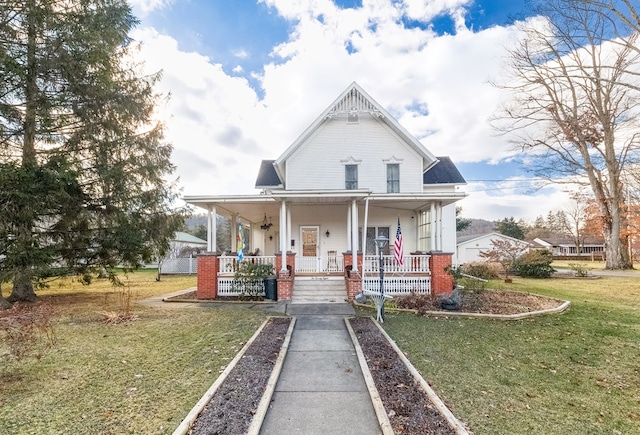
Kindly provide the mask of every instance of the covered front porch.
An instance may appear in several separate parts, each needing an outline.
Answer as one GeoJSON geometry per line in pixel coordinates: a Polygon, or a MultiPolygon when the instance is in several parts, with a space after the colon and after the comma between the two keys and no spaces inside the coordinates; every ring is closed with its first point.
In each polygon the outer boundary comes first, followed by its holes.
{"type": "MultiPolygon", "coordinates": [[[[299,192],[283,191],[251,196],[188,197],[186,202],[206,209],[208,216],[208,254],[199,258],[199,289],[201,278],[200,264],[204,258],[215,257],[216,297],[229,294],[238,259],[236,242],[241,231],[246,243],[243,254],[245,261],[273,264],[278,277],[278,299],[291,299],[296,278],[332,276],[345,278],[345,299],[350,299],[359,291],[379,288],[379,253],[374,242],[375,237],[384,236],[391,241],[382,253],[385,276],[385,286],[390,294],[450,292],[452,283],[441,286],[436,278],[443,270],[432,268],[433,255],[447,256],[449,266],[452,262],[452,254],[442,254],[455,251],[455,239],[451,240],[442,232],[443,220],[449,219],[448,213],[456,213],[446,206],[460,198],[455,194],[436,196],[429,194],[402,195],[376,194],[362,190],[356,191],[299,192]],[[215,215],[224,216],[231,221],[230,250],[219,249],[215,215]],[[400,265],[392,254],[399,222],[403,238],[403,261],[400,265]]],[[[199,295],[209,298],[211,294],[199,291],[199,295]]]]}

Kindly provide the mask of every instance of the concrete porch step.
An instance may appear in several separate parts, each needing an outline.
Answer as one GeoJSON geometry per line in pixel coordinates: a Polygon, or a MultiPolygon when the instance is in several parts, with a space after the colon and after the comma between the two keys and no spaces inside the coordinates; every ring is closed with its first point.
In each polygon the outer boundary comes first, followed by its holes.
{"type": "Polygon", "coordinates": [[[292,303],[342,303],[347,299],[345,282],[343,277],[295,277],[292,299],[292,303]]]}

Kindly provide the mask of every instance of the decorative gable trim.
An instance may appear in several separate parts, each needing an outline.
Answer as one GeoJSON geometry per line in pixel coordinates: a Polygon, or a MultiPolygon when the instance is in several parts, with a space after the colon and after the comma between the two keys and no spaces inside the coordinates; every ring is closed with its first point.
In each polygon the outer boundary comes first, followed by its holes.
{"type": "Polygon", "coordinates": [[[375,104],[370,100],[356,87],[352,87],[347,92],[340,100],[331,107],[324,117],[325,119],[332,118],[336,116],[346,114],[348,122],[357,122],[359,112],[360,113],[369,113],[377,117],[383,117],[385,116],[375,104]]]}
{"type": "Polygon", "coordinates": [[[403,127],[381,106],[362,89],[357,83],[353,82],[282,154],[274,163],[275,169],[280,179],[285,181],[286,162],[297,150],[319,127],[323,123],[332,117],[342,113],[348,116],[351,111],[355,110],[373,114],[396,134],[423,159],[423,170],[427,170],[437,162],[437,158],[403,127]]]}

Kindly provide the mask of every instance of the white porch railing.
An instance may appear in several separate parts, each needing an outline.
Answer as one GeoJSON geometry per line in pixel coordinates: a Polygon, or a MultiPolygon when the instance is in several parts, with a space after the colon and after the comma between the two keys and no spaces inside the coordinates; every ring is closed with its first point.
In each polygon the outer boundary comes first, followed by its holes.
{"type": "MultiPolygon", "coordinates": [[[[429,273],[429,255],[407,255],[403,256],[403,265],[399,265],[395,260],[394,255],[386,255],[382,257],[384,270],[385,274],[404,273],[429,273]]],[[[363,267],[366,273],[379,273],[379,256],[371,255],[366,255],[364,258],[364,263],[363,267]]]]}
{"type": "Polygon", "coordinates": [[[295,261],[295,269],[296,273],[312,273],[335,272],[344,272],[344,260],[342,255],[338,255],[334,257],[314,256],[296,256],[295,261]]]}
{"type": "MultiPolygon", "coordinates": [[[[240,296],[241,292],[237,290],[234,291],[232,283],[233,283],[233,277],[218,277],[218,296],[240,296]]],[[[262,289],[258,294],[264,296],[264,283],[261,283],[262,289]]]]}
{"type": "Polygon", "coordinates": [[[162,262],[161,267],[161,274],[193,274],[197,273],[197,258],[190,257],[192,258],[181,258],[167,259],[162,262]]]}
{"type": "MultiPolygon", "coordinates": [[[[220,269],[219,273],[222,274],[228,273],[233,274],[237,269],[237,256],[220,256],[220,269]]],[[[256,264],[271,264],[275,269],[276,260],[276,256],[245,256],[242,261],[248,261],[252,262],[256,264]]]]}
{"type": "MultiPolygon", "coordinates": [[[[390,277],[384,276],[384,295],[404,295],[413,293],[431,295],[431,278],[428,276],[422,276],[402,277],[392,276],[390,277]]],[[[379,277],[365,277],[362,283],[363,290],[374,292],[380,292],[380,282],[379,277]]]]}

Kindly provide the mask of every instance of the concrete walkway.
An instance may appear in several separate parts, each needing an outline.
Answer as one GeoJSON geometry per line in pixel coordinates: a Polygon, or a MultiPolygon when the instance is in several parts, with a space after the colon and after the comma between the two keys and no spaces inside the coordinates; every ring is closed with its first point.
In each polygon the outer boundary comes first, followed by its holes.
{"type": "Polygon", "coordinates": [[[297,318],[287,355],[274,392],[271,403],[259,434],[288,434],[323,435],[332,434],[369,435],[382,433],[377,419],[354,348],[344,323],[344,318],[355,314],[350,304],[286,304],[286,313],[297,318]]]}

